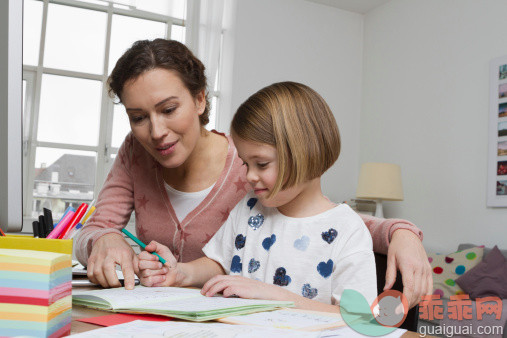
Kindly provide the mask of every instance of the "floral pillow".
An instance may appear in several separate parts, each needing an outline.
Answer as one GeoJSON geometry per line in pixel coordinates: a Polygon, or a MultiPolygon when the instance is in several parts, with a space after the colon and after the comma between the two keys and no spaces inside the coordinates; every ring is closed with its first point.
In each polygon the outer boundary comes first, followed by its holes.
{"type": "Polygon", "coordinates": [[[464,293],[455,280],[481,262],[483,257],[484,250],[484,246],[479,246],[445,255],[443,254],[430,254],[428,258],[433,272],[433,283],[434,287],[433,294],[439,295],[443,298],[450,298],[451,295],[462,294],[464,293]]]}

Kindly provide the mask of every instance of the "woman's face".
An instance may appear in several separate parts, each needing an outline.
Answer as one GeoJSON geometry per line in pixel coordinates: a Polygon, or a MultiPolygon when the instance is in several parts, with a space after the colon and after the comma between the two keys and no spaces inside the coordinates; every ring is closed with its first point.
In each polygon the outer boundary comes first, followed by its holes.
{"type": "Polygon", "coordinates": [[[143,146],[164,168],[176,168],[183,164],[192,153],[200,136],[201,128],[198,116],[204,112],[205,106],[204,92],[194,98],[179,77],[176,72],[164,69],[157,68],[141,74],[138,78],[126,82],[122,92],[122,100],[129,117],[132,133],[143,146]]]}

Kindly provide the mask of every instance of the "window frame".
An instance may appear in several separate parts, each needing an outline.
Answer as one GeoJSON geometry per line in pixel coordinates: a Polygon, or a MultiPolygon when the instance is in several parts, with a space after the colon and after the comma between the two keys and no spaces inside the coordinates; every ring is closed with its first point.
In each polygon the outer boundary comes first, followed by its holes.
{"type": "MultiPolygon", "coordinates": [[[[106,177],[119,148],[111,146],[112,140],[114,105],[107,92],[107,84],[113,15],[120,15],[159,22],[166,24],[165,38],[171,37],[172,25],[183,26],[186,31],[186,44],[193,39],[188,35],[196,30],[189,30],[189,23],[196,20],[189,20],[192,13],[187,3],[187,20],[135,9],[124,6],[119,7],[110,3],[102,5],[74,0],[34,0],[43,2],[40,43],[37,66],[23,64],[23,78],[26,82],[26,94],[24,111],[23,132],[23,178],[27,182],[24,186],[23,217],[23,225],[31,229],[34,194],[35,166],[35,155],[38,147],[44,147],[71,150],[80,150],[96,152],[96,170],[94,190],[94,198],[98,194],[106,177]],[[42,75],[47,74],[100,81],[102,85],[99,133],[97,146],[90,146],[51,142],[38,141],[37,131],[40,108],[42,75]],[[103,68],[101,75],[51,68],[43,66],[49,3],[103,12],[107,14],[106,36],[103,68]]],[[[210,90],[210,95],[217,96],[218,103],[218,92],[210,90]]]]}

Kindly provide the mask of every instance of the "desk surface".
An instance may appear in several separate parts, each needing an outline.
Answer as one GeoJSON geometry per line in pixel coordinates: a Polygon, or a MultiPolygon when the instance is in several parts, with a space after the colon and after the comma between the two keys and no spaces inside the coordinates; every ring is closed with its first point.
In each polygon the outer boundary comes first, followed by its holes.
{"type": "MultiPolygon", "coordinates": [[[[72,319],[71,334],[75,334],[84,332],[96,329],[103,327],[98,325],[78,321],[78,319],[85,318],[107,315],[111,315],[111,312],[97,310],[79,306],[73,306],[72,311],[72,319]]],[[[408,331],[402,336],[404,338],[419,337],[421,336],[415,332],[408,331]]],[[[73,287],[73,290],[91,290],[96,289],[96,287],[73,287]]]]}

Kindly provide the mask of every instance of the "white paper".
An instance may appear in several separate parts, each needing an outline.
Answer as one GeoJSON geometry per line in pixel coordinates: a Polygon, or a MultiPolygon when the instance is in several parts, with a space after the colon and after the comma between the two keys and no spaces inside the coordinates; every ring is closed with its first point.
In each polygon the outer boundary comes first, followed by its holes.
{"type": "Polygon", "coordinates": [[[279,310],[268,312],[263,312],[238,316],[227,317],[227,320],[238,321],[250,325],[268,326],[277,328],[298,329],[307,328],[321,325],[332,324],[340,325],[345,323],[340,316],[335,316],[327,315],[324,313],[319,313],[299,311],[282,309],[283,310],[279,310]]]}
{"type": "MultiPolygon", "coordinates": [[[[362,337],[360,338],[369,337],[359,333],[355,331],[351,328],[347,326],[339,328],[321,332],[321,338],[331,338],[338,337],[351,338],[355,338],[362,337]]],[[[381,336],[381,338],[397,338],[402,336],[407,330],[403,329],[396,329],[396,330],[388,334],[381,336]]]]}
{"type": "Polygon", "coordinates": [[[84,337],[109,338],[134,338],[169,337],[178,338],[183,337],[206,338],[251,338],[255,337],[272,338],[286,337],[303,338],[316,338],[321,337],[321,332],[306,332],[272,328],[265,328],[256,326],[240,325],[232,325],[217,323],[199,323],[177,322],[157,322],[136,320],[129,323],[98,329],[75,335],[72,337],[86,338],[84,337]]]}

